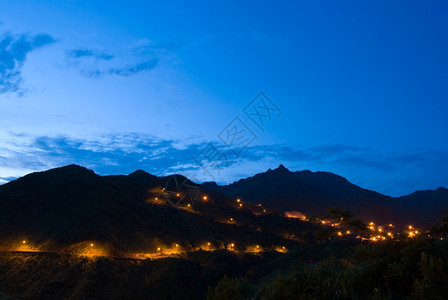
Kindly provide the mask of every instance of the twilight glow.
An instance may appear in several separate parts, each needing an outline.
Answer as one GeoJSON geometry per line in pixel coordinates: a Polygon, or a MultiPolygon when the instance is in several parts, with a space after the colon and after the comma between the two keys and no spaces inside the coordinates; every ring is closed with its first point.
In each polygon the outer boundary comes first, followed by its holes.
{"type": "Polygon", "coordinates": [[[309,169],[334,172],[361,186],[394,196],[448,185],[448,141],[446,133],[448,126],[448,34],[447,3],[407,1],[363,3],[355,1],[345,3],[289,2],[229,1],[221,4],[175,1],[168,4],[159,2],[78,1],[30,1],[27,5],[13,1],[0,3],[0,184],[31,172],[74,163],[90,168],[101,174],[126,174],[140,168],[157,175],[180,173],[198,181],[231,182],[283,164],[291,170],[309,169]],[[274,106],[273,110],[260,109],[260,113],[272,112],[260,128],[245,109],[262,90],[274,106]],[[200,166],[204,159],[204,149],[211,146],[227,155],[219,173],[212,177],[200,166]],[[241,122],[249,135],[229,145],[225,143],[229,133],[242,125],[231,122],[241,122]]]}

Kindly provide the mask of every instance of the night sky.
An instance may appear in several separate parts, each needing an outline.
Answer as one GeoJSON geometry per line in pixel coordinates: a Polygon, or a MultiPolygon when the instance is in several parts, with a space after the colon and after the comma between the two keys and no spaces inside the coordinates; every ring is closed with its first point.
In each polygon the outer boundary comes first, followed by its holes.
{"type": "Polygon", "coordinates": [[[28,173],[74,163],[90,168],[99,174],[127,174],[139,169],[158,175],[181,173],[196,181],[213,181],[228,183],[283,164],[292,171],[305,170],[334,172],[361,186],[395,196],[448,185],[448,17],[448,3],[443,1],[224,1],[218,4],[213,1],[72,1],[0,1],[0,184],[28,173]]]}

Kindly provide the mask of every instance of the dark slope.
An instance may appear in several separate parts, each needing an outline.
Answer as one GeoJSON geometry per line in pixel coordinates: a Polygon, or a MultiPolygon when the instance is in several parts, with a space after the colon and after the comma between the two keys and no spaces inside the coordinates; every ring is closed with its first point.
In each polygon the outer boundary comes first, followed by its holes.
{"type": "Polygon", "coordinates": [[[311,257],[308,253],[307,258],[311,259],[322,250],[316,247],[309,251],[292,251],[286,254],[271,252],[258,255],[240,255],[225,251],[199,251],[184,254],[179,257],[173,257],[155,260],[136,260],[104,257],[96,259],[67,255],[49,254],[32,255],[20,253],[0,253],[0,299],[144,299],[205,299],[205,294],[208,286],[215,286],[220,279],[225,275],[232,278],[237,277],[249,277],[254,281],[270,275],[291,270],[303,256],[304,252],[313,252],[311,257]]]}
{"type": "Polygon", "coordinates": [[[214,183],[203,183],[204,187],[232,197],[240,197],[247,201],[264,203],[287,210],[295,210],[314,215],[324,215],[329,207],[345,207],[366,220],[374,219],[385,223],[400,220],[394,211],[396,204],[393,198],[371,191],[364,189],[352,184],[343,177],[327,172],[313,172],[309,171],[291,172],[282,165],[276,169],[267,171],[245,179],[240,180],[227,186],[219,186],[214,183]]]}
{"type": "Polygon", "coordinates": [[[25,235],[31,235],[37,240],[56,240],[63,244],[82,239],[86,231],[90,232],[88,237],[98,239],[109,238],[107,230],[108,225],[107,220],[114,218],[116,223],[124,221],[121,216],[113,215],[112,206],[125,206],[126,197],[120,194],[119,190],[103,181],[101,177],[86,169],[75,165],[65,167],[38,173],[34,173],[4,185],[0,187],[0,220],[3,234],[10,232],[19,232],[25,235]]]}
{"type": "Polygon", "coordinates": [[[161,178],[150,174],[142,170],[138,170],[128,175],[121,175],[105,176],[103,177],[105,181],[113,185],[119,187],[123,191],[128,194],[135,199],[144,200],[152,195],[151,190],[154,188],[159,187],[163,184],[161,178]]]}
{"type": "Polygon", "coordinates": [[[410,224],[414,224],[418,226],[434,224],[443,216],[448,216],[448,189],[441,187],[435,190],[417,191],[409,195],[397,198],[403,210],[406,214],[406,218],[412,221],[410,224]]]}
{"type": "MultiPolygon", "coordinates": [[[[374,220],[382,223],[430,225],[437,221],[440,216],[448,214],[448,191],[443,188],[433,191],[424,191],[396,199],[363,189],[348,182],[345,178],[327,172],[291,172],[283,166],[239,181],[227,186],[218,186],[212,183],[204,183],[201,193],[209,196],[209,201],[199,201],[194,204],[194,211],[179,209],[166,205],[156,205],[153,201],[161,189],[173,183],[172,177],[157,177],[140,170],[126,176],[100,176],[80,166],[71,165],[43,172],[34,173],[4,185],[0,186],[0,244],[16,243],[24,239],[48,249],[58,249],[92,241],[113,253],[154,251],[158,243],[165,244],[181,243],[186,247],[196,247],[207,241],[222,244],[236,241],[240,244],[260,244],[271,245],[284,243],[285,233],[303,233],[299,239],[303,240],[309,238],[314,225],[283,218],[270,209],[259,217],[250,212],[249,205],[239,208],[232,197],[240,197],[246,202],[262,203],[285,210],[295,210],[314,215],[325,214],[328,207],[347,208],[366,221],[374,220]],[[227,224],[230,217],[237,221],[227,224]]],[[[197,186],[178,174],[178,183],[197,186]]],[[[187,193],[183,184],[179,190],[183,194],[187,193]]]]}
{"type": "Polygon", "coordinates": [[[187,191],[187,186],[192,186],[200,188],[200,185],[194,183],[182,175],[176,174],[164,177],[160,177],[152,175],[142,170],[138,170],[128,175],[121,175],[103,176],[104,180],[118,187],[123,191],[131,195],[133,198],[141,200],[146,200],[154,195],[155,189],[162,188],[166,188],[171,191],[179,190],[183,192],[187,191]]]}
{"type": "Polygon", "coordinates": [[[192,212],[164,205],[156,205],[145,201],[155,196],[150,190],[162,187],[168,178],[159,178],[141,171],[125,176],[112,176],[102,177],[80,166],[71,165],[66,167],[31,174],[0,187],[0,238],[2,242],[8,241],[12,242],[23,239],[29,240],[32,244],[42,245],[47,249],[58,249],[78,243],[89,243],[93,241],[115,254],[140,251],[155,251],[157,243],[169,244],[178,243],[185,247],[195,247],[207,241],[222,243],[238,241],[241,246],[245,243],[276,244],[283,243],[284,228],[302,231],[311,226],[298,221],[288,220],[275,216],[256,217],[246,210],[236,210],[233,206],[228,204],[231,200],[218,195],[214,196],[215,200],[197,204],[192,212]],[[230,216],[234,217],[239,225],[226,224],[221,220],[228,220],[230,216]],[[263,227],[263,232],[256,229],[263,227]]]}

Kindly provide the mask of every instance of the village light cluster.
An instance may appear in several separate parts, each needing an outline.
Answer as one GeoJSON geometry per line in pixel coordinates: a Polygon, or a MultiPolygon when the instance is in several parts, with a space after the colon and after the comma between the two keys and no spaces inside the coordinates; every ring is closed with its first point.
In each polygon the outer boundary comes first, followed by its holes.
{"type": "Polygon", "coordinates": [[[410,225],[411,226],[408,226],[409,231],[408,232],[408,236],[412,238],[412,237],[416,237],[415,236],[420,234],[420,232],[414,228],[414,227],[410,225]]]}
{"type": "MultiPolygon", "coordinates": [[[[400,237],[406,236],[410,238],[416,237],[418,235],[422,233],[411,225],[407,226],[408,230],[407,232],[406,230],[404,235],[398,231],[394,230],[396,225],[390,223],[386,225],[377,225],[372,221],[367,224],[367,229],[371,233],[363,233],[358,231],[357,235],[353,234],[353,231],[348,229],[347,226],[341,225],[344,218],[340,218],[340,221],[336,221],[327,219],[317,219],[319,218],[310,219],[307,217],[300,217],[303,221],[315,220],[320,224],[324,226],[332,227],[339,230],[334,232],[337,237],[347,237],[359,239],[363,241],[371,241],[375,242],[393,239],[400,237]]],[[[301,213],[295,212],[286,212],[285,216],[289,218],[298,218],[301,213]]]]}
{"type": "MultiPolygon", "coordinates": [[[[396,227],[392,224],[388,224],[385,228],[385,226],[378,226],[374,224],[376,223],[372,221],[368,223],[367,229],[371,232],[369,237],[362,237],[358,235],[356,238],[360,238],[364,241],[365,240],[369,240],[374,242],[383,241],[387,239],[394,239],[397,235],[399,236],[401,232],[393,232],[392,229],[396,227]]],[[[405,231],[405,235],[410,238],[413,238],[420,234],[420,231],[415,228],[410,224],[407,231],[405,231]]],[[[340,231],[335,232],[339,237],[345,234],[340,231]]],[[[322,221],[322,224],[327,225],[331,225],[326,221],[322,221]]],[[[349,230],[345,232],[346,235],[350,235],[351,233],[349,230]]],[[[338,226],[338,224],[330,224],[333,225],[338,226]]]]}

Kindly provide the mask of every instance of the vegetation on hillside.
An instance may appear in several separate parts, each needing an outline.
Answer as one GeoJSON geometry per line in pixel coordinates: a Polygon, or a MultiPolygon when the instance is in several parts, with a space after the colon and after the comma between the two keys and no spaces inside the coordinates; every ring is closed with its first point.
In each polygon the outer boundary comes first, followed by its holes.
{"type": "Polygon", "coordinates": [[[292,271],[285,273],[275,272],[262,280],[249,283],[246,277],[238,278],[229,278],[225,277],[214,287],[208,288],[207,299],[227,299],[231,294],[234,299],[444,299],[448,293],[448,242],[444,240],[424,239],[412,239],[402,242],[389,242],[378,244],[364,244],[346,248],[340,256],[337,251],[329,252],[327,257],[319,261],[305,261],[300,257],[292,271]]]}

